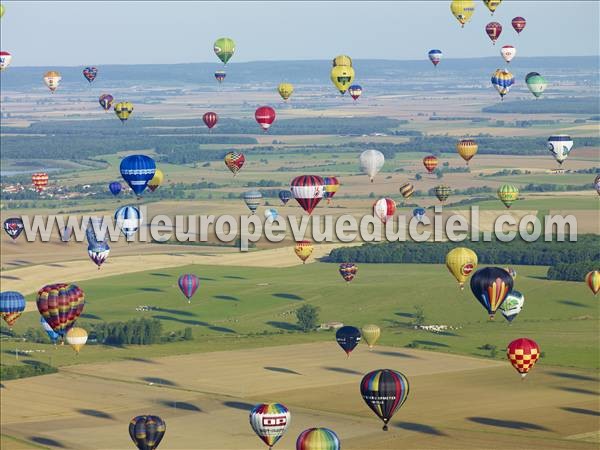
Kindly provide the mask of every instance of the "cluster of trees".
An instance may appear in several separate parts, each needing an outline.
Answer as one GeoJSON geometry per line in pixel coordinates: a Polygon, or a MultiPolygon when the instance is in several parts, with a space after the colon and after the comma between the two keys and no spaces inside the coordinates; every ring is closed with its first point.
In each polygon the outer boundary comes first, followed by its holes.
{"type": "Polygon", "coordinates": [[[459,244],[448,242],[425,242],[421,243],[405,242],[368,243],[361,246],[334,249],[326,259],[331,262],[398,263],[428,263],[441,264],[445,262],[446,253],[457,246],[468,247],[477,253],[480,264],[487,264],[544,265],[551,266],[562,263],[574,264],[583,261],[600,261],[600,237],[595,235],[579,235],[577,242],[547,242],[539,240],[534,242],[526,242],[518,238],[510,242],[502,242],[495,240],[488,242],[479,241],[475,242],[466,241],[459,244]]]}
{"type": "Polygon", "coordinates": [[[319,307],[308,304],[300,306],[296,311],[297,325],[302,331],[307,332],[315,330],[319,324],[319,307]]]}
{"type": "Polygon", "coordinates": [[[584,281],[585,275],[591,271],[598,269],[598,258],[595,262],[591,260],[582,261],[571,263],[559,263],[549,267],[547,274],[547,278],[553,280],[580,281],[584,281]]]}
{"type": "Polygon", "coordinates": [[[141,318],[131,320],[124,322],[106,322],[94,323],[91,328],[90,339],[95,339],[99,344],[116,345],[124,345],[128,344],[145,345],[160,343],[162,334],[162,322],[157,319],[151,319],[141,318]]]}
{"type": "Polygon", "coordinates": [[[58,372],[58,369],[45,363],[33,360],[27,360],[21,365],[0,365],[0,380],[10,380],[35,376],[54,373],[58,372]]]}

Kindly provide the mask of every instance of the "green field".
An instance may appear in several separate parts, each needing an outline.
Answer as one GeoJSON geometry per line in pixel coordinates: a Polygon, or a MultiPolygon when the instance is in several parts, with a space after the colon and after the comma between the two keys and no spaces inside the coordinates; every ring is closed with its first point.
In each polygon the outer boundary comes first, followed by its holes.
{"type": "MultiPolygon", "coordinates": [[[[194,266],[111,277],[79,283],[86,293],[86,306],[80,324],[92,323],[96,320],[116,321],[142,317],[158,317],[167,331],[193,327],[195,340],[148,346],[115,347],[87,345],[78,358],[68,347],[3,341],[2,364],[17,363],[12,349],[45,349],[43,353],[31,353],[21,359],[36,359],[58,365],[136,357],[151,357],[182,353],[280,345],[317,340],[333,339],[333,332],[323,331],[306,334],[296,331],[294,310],[306,302],[320,307],[320,322],[338,321],[359,326],[368,323],[378,323],[382,328],[381,344],[403,347],[409,344],[437,351],[486,356],[490,352],[477,348],[485,344],[498,346],[497,358],[504,358],[503,350],[511,339],[524,336],[534,338],[541,346],[547,364],[585,368],[598,368],[597,336],[600,330],[598,304],[584,283],[549,281],[545,279],[546,267],[517,267],[516,289],[524,293],[527,302],[520,315],[510,326],[498,312],[495,322],[489,322],[485,311],[474,299],[469,289],[461,292],[444,266],[434,265],[361,264],[357,278],[347,286],[341,279],[334,264],[316,263],[310,265],[276,269],[229,267],[194,266]],[[195,272],[201,279],[201,285],[191,303],[187,303],[177,287],[178,274],[195,272]],[[427,324],[445,324],[456,328],[440,334],[413,329],[412,323],[416,305],[423,306],[427,324]],[[161,309],[145,312],[134,311],[138,305],[151,305],[161,309]]],[[[15,332],[23,332],[29,327],[39,327],[39,315],[33,312],[24,314],[15,325],[15,332]]]]}

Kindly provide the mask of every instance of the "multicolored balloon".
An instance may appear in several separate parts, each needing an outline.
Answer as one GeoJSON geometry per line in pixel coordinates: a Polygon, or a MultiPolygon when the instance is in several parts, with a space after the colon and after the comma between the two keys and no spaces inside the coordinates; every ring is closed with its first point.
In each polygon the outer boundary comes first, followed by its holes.
{"type": "Polygon", "coordinates": [[[108,257],[110,252],[110,248],[107,242],[102,242],[94,244],[88,244],[88,255],[92,261],[96,264],[99,270],[108,257]]]}
{"type": "Polygon", "coordinates": [[[327,199],[327,203],[330,204],[332,199],[339,189],[340,183],[338,177],[323,177],[324,187],[323,198],[327,199]]]}
{"type": "Polygon", "coordinates": [[[462,139],[457,142],[456,148],[459,155],[465,161],[468,166],[470,160],[475,156],[478,150],[478,144],[472,139],[462,139]]]}
{"type": "Polygon", "coordinates": [[[275,110],[268,106],[262,106],[257,108],[255,112],[255,118],[256,122],[260,125],[264,132],[267,132],[272,124],[275,120],[276,116],[275,110]]]}
{"type": "Polygon", "coordinates": [[[346,353],[349,358],[350,354],[359,343],[361,339],[361,333],[359,329],[353,326],[343,326],[336,331],[336,340],[338,344],[346,353]]]}
{"type": "Polygon", "coordinates": [[[507,208],[510,208],[513,202],[517,200],[519,195],[519,191],[517,187],[513,185],[509,184],[505,184],[500,186],[497,192],[499,198],[507,208]]]}
{"type": "Polygon", "coordinates": [[[288,203],[287,202],[293,198],[292,192],[287,190],[280,190],[278,194],[279,199],[280,199],[284,206],[288,203]]]}
{"type": "Polygon", "coordinates": [[[527,338],[520,338],[510,342],[507,348],[507,356],[510,362],[516,370],[520,373],[522,378],[525,378],[527,374],[533,367],[541,355],[541,351],[539,345],[534,340],[527,338]]]}
{"type": "Polygon", "coordinates": [[[58,87],[62,78],[61,74],[59,72],[55,71],[49,71],[44,74],[43,79],[44,82],[48,88],[51,92],[52,93],[54,93],[58,87]]]}
{"type": "Polygon", "coordinates": [[[361,334],[368,346],[369,350],[373,350],[372,349],[381,335],[381,331],[380,327],[374,324],[366,324],[361,329],[361,334]]]}
{"type": "Polygon", "coordinates": [[[12,240],[16,240],[24,230],[24,223],[20,217],[14,217],[12,218],[7,218],[3,223],[3,228],[6,233],[10,236],[12,240]]]}
{"type": "Polygon", "coordinates": [[[130,205],[119,207],[115,212],[114,217],[117,226],[128,239],[134,235],[138,230],[142,222],[142,215],[140,211],[136,206],[130,205]]]}
{"type": "Polygon", "coordinates": [[[98,70],[96,67],[85,67],[82,72],[84,77],[90,84],[94,81],[97,76],[98,70]]]}
{"type": "Polygon", "coordinates": [[[235,177],[239,171],[243,166],[245,162],[245,158],[244,154],[232,151],[227,153],[224,158],[224,162],[228,169],[232,172],[235,177]]]}
{"type": "Polygon", "coordinates": [[[396,204],[394,200],[390,198],[381,198],[375,202],[373,206],[374,216],[380,219],[382,223],[386,224],[388,220],[392,219],[396,211],[396,204]]]}
{"type": "Polygon", "coordinates": [[[430,155],[423,158],[423,164],[429,174],[430,174],[434,173],[437,167],[439,162],[437,157],[432,155],[430,155]]]}
{"type": "Polygon", "coordinates": [[[120,164],[120,174],[137,196],[140,196],[154,176],[156,172],[156,163],[152,158],[145,155],[130,155],[123,159],[120,164]]]}
{"type": "Polygon", "coordinates": [[[385,157],[380,151],[371,149],[365,151],[360,154],[359,161],[360,166],[361,170],[369,176],[371,182],[373,182],[376,174],[381,170],[383,166],[385,161],[385,157]]]}
{"type": "Polygon", "coordinates": [[[515,47],[511,45],[505,45],[500,49],[500,53],[505,62],[510,63],[514,57],[515,57],[517,52],[515,47]]]}
{"type": "Polygon", "coordinates": [[[276,209],[272,208],[267,208],[264,213],[266,220],[269,222],[276,220],[279,216],[278,212],[276,209]]]}
{"type": "Polygon", "coordinates": [[[80,351],[86,343],[88,338],[88,334],[86,330],[82,328],[78,327],[73,327],[67,331],[65,338],[66,342],[72,347],[78,355],[80,351]]]}
{"type": "Polygon", "coordinates": [[[363,399],[369,407],[384,423],[383,430],[388,431],[388,423],[394,414],[405,402],[409,393],[409,384],[407,378],[401,373],[397,371],[389,369],[379,369],[368,373],[363,378],[360,384],[360,389],[363,399]]]}
{"type": "Polygon", "coordinates": [[[352,84],[354,85],[349,86],[348,91],[349,94],[353,99],[355,102],[362,94],[362,90],[363,90],[361,86],[357,84],[352,84]]]}
{"type": "Polygon", "coordinates": [[[522,17],[518,16],[512,19],[511,23],[514,30],[519,34],[522,32],[526,25],[526,19],[522,17]]]}
{"type": "Polygon", "coordinates": [[[217,70],[216,72],[215,70],[214,76],[215,78],[219,83],[220,84],[225,80],[226,76],[226,72],[223,70],[217,70]]]}
{"type": "Polygon", "coordinates": [[[253,215],[255,212],[262,202],[262,194],[258,191],[254,190],[252,191],[248,191],[243,194],[244,201],[253,215]]]}
{"type": "Polygon", "coordinates": [[[218,120],[218,115],[214,112],[207,112],[203,115],[202,119],[205,124],[208,128],[210,130],[217,124],[218,120]]]}
{"type": "Polygon", "coordinates": [[[289,411],[284,405],[277,403],[262,403],[254,406],[250,412],[249,417],[249,421],[252,428],[259,438],[271,449],[285,433],[290,423],[291,416],[289,411]]]}
{"type": "Polygon", "coordinates": [[[127,101],[117,103],[114,107],[114,111],[116,115],[123,124],[127,121],[132,113],[133,113],[134,107],[132,103],[127,101]]]}
{"type": "Polygon", "coordinates": [[[434,188],[434,193],[438,200],[443,203],[444,201],[448,199],[452,192],[452,190],[449,186],[442,184],[443,185],[439,185],[434,188]]]}
{"type": "Polygon", "coordinates": [[[426,209],[421,207],[416,207],[418,208],[414,208],[412,212],[414,218],[415,217],[419,223],[420,222],[421,222],[423,218],[426,214],[426,209]]]}
{"type": "Polygon", "coordinates": [[[515,81],[513,74],[505,69],[497,69],[492,76],[491,80],[492,84],[496,89],[501,97],[501,100],[503,100],[504,96],[507,95],[515,81]]]}
{"type": "Polygon", "coordinates": [[[464,284],[469,277],[476,268],[478,264],[478,258],[475,252],[465,247],[458,247],[449,251],[446,256],[446,266],[450,272],[458,282],[461,290],[464,290],[464,284]]]}
{"type": "Polygon", "coordinates": [[[99,97],[99,101],[98,99],[100,105],[105,111],[106,112],[110,110],[114,101],[114,97],[112,95],[108,94],[103,94],[99,97]]]}
{"type": "Polygon", "coordinates": [[[310,215],[315,208],[324,196],[325,188],[325,181],[320,176],[314,175],[302,175],[293,179],[291,183],[291,193],[301,207],[310,215]]]}
{"type": "Polygon", "coordinates": [[[513,289],[513,279],[504,269],[497,267],[487,267],[476,271],[471,278],[470,285],[472,292],[476,299],[487,311],[491,320],[493,320],[496,311],[502,304],[505,300],[507,296],[513,289]]]}
{"type": "Polygon", "coordinates": [[[500,307],[500,311],[504,317],[509,323],[513,321],[521,311],[523,307],[525,299],[523,294],[518,291],[514,290],[507,295],[505,300],[500,307]]]}
{"type": "Polygon", "coordinates": [[[443,56],[443,54],[441,50],[437,49],[433,49],[428,52],[428,56],[430,60],[434,66],[435,68],[439,64],[443,56]]]}
{"type": "Polygon", "coordinates": [[[147,187],[150,192],[154,192],[162,183],[164,179],[164,175],[162,171],[161,170],[157,168],[154,175],[150,181],[148,183],[147,187]]]}
{"type": "Polygon", "coordinates": [[[19,318],[26,307],[26,302],[25,298],[21,293],[14,291],[4,291],[0,293],[0,316],[7,324],[11,329],[15,322],[19,318]]]}
{"type": "Polygon", "coordinates": [[[515,269],[511,267],[505,267],[505,269],[513,279],[514,280],[516,279],[517,275],[517,273],[515,269]]]}
{"type": "Polygon", "coordinates": [[[358,270],[358,266],[356,264],[352,263],[342,263],[339,267],[339,272],[342,277],[346,282],[350,282],[354,279],[356,275],[358,270]]]}
{"type": "Polygon", "coordinates": [[[494,46],[497,40],[500,36],[502,31],[502,26],[500,23],[496,22],[491,22],[486,25],[485,29],[486,33],[488,36],[492,41],[492,42],[494,46]]]}
{"type": "Polygon", "coordinates": [[[556,161],[561,165],[566,160],[569,155],[571,151],[573,146],[573,140],[569,135],[563,134],[553,135],[548,138],[547,143],[548,150],[553,154],[556,161]]]}
{"type": "Polygon", "coordinates": [[[343,95],[348,89],[352,85],[355,75],[354,69],[350,66],[334,66],[331,70],[330,77],[332,82],[339,92],[343,95]]]}
{"type": "Polygon", "coordinates": [[[340,450],[340,441],[335,432],[327,428],[311,428],[303,431],[298,437],[296,443],[296,450],[340,450]]]}
{"type": "Polygon", "coordinates": [[[191,303],[191,298],[195,293],[199,286],[199,279],[196,275],[192,274],[184,274],[179,277],[178,281],[178,285],[181,291],[188,301],[188,303],[191,303]]]}
{"type": "Polygon", "coordinates": [[[40,193],[46,189],[48,185],[49,177],[47,173],[45,172],[35,172],[37,173],[33,173],[31,179],[34,186],[38,193],[40,193]]]}
{"type": "Polygon", "coordinates": [[[408,199],[413,195],[415,188],[414,190],[414,185],[408,182],[404,183],[400,186],[399,191],[403,197],[404,199],[408,199]]]}
{"type": "Polygon", "coordinates": [[[235,51],[235,42],[231,38],[223,37],[216,40],[213,46],[213,49],[218,58],[225,64],[230,60],[233,55],[235,51]]]}
{"type": "Polygon", "coordinates": [[[600,293],[600,271],[596,270],[588,272],[585,277],[585,281],[588,286],[595,296],[599,291],[600,293]]]}
{"type": "Polygon", "coordinates": [[[164,436],[166,429],[166,424],[159,416],[149,415],[135,416],[130,422],[129,427],[129,433],[132,440],[139,450],[155,450],[159,445],[164,436]]]}
{"type": "Polygon", "coordinates": [[[473,0],[452,0],[450,7],[452,13],[459,22],[464,29],[464,25],[471,19],[475,9],[475,5],[473,0]]]}
{"type": "Polygon", "coordinates": [[[12,54],[6,51],[0,51],[0,72],[6,70],[10,65],[12,61],[12,54]]]}
{"type": "Polygon", "coordinates": [[[314,249],[313,243],[307,240],[303,240],[301,241],[297,241],[295,245],[294,251],[298,258],[305,264],[306,260],[310,257],[314,249]]]}
{"type": "Polygon", "coordinates": [[[277,90],[279,94],[284,101],[286,101],[290,98],[294,91],[294,86],[290,83],[280,83],[277,90]]]}
{"type": "Polygon", "coordinates": [[[62,337],[66,336],[67,331],[71,328],[84,309],[85,301],[83,291],[77,286],[73,284],[60,283],[43,286],[38,292],[36,303],[39,312],[51,328],[62,337]]]}

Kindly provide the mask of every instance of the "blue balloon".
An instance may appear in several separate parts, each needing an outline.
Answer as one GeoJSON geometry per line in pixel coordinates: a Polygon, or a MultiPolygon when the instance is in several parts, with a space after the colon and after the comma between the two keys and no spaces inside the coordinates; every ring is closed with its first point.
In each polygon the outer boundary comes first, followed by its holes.
{"type": "Polygon", "coordinates": [[[120,168],[121,175],[134,192],[138,197],[146,188],[148,183],[154,176],[156,169],[155,161],[150,157],[143,155],[131,155],[126,157],[121,161],[120,168]]]}
{"type": "Polygon", "coordinates": [[[120,182],[116,181],[115,182],[111,182],[109,185],[109,189],[114,196],[116,196],[121,192],[122,188],[122,186],[120,182]]]}
{"type": "Polygon", "coordinates": [[[418,208],[413,209],[413,216],[416,217],[419,223],[426,214],[426,210],[425,209],[421,207],[416,207],[418,208]]]}
{"type": "Polygon", "coordinates": [[[276,219],[279,217],[278,212],[276,209],[272,208],[269,208],[265,210],[265,217],[267,220],[271,220],[271,221],[276,219]]]}
{"type": "Polygon", "coordinates": [[[142,216],[141,213],[137,207],[130,205],[129,205],[118,208],[116,211],[114,217],[117,223],[117,225],[125,236],[129,237],[135,234],[139,228],[142,220],[142,216]]]}
{"type": "Polygon", "coordinates": [[[60,335],[53,330],[43,317],[40,317],[40,322],[42,326],[46,332],[49,338],[53,344],[57,344],[56,343],[60,335]]]}
{"type": "Polygon", "coordinates": [[[287,190],[281,190],[278,195],[283,204],[286,205],[288,201],[292,198],[292,194],[291,191],[287,190]]]}
{"type": "Polygon", "coordinates": [[[103,217],[90,217],[86,230],[86,238],[89,245],[96,245],[105,242],[107,237],[108,231],[103,225],[103,217]]]}
{"type": "Polygon", "coordinates": [[[0,293],[0,313],[7,314],[16,313],[20,313],[24,311],[26,304],[25,298],[21,293],[14,291],[5,291],[0,293]]]}

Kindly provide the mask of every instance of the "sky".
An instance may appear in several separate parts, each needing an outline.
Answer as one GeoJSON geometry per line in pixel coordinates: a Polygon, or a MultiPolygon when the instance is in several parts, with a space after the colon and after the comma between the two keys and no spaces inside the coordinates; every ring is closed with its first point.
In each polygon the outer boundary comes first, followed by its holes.
{"type": "Polygon", "coordinates": [[[514,44],[520,56],[568,56],[599,55],[599,34],[600,3],[596,1],[502,1],[493,18],[480,0],[476,0],[476,9],[472,20],[462,29],[450,11],[450,1],[362,2],[358,1],[318,2],[165,2],[124,1],[104,2],[3,1],[6,11],[0,25],[1,49],[13,54],[12,66],[67,66],[113,64],[162,64],[218,61],[211,47],[216,37],[227,36],[236,40],[236,53],[231,62],[282,60],[328,59],[342,52],[358,59],[423,59],[431,48],[441,48],[446,58],[461,58],[495,56],[502,45],[514,44]],[[492,20],[499,21],[505,28],[494,47],[484,31],[485,25],[492,20]],[[509,22],[517,15],[527,18],[527,27],[520,35],[516,35],[509,22]]]}

